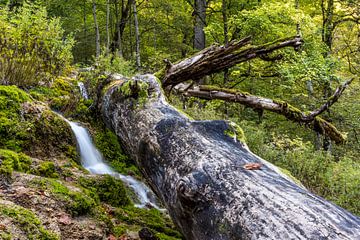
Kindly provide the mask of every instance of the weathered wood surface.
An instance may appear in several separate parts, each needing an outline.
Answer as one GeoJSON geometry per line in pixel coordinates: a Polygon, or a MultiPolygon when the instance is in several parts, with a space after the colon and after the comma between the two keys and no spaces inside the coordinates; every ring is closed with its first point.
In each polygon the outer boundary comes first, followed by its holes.
{"type": "Polygon", "coordinates": [[[211,240],[234,239],[340,239],[360,239],[360,219],[343,209],[332,204],[297,185],[279,171],[274,166],[251,153],[244,144],[224,133],[233,130],[233,126],[225,121],[192,121],[168,104],[156,79],[151,75],[145,75],[132,80],[132,87],[122,81],[112,84],[103,97],[101,109],[105,121],[117,134],[126,150],[137,163],[147,181],[165,205],[174,221],[187,239],[211,240]],[[259,163],[263,164],[260,170],[249,171],[243,168],[246,163],[259,163]],[[149,98],[143,98],[144,82],[149,98]]]}

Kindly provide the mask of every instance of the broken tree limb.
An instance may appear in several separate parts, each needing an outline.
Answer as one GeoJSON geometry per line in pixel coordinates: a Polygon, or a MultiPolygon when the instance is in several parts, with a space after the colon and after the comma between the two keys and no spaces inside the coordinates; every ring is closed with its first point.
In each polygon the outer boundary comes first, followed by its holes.
{"type": "Polygon", "coordinates": [[[227,121],[192,121],[167,103],[157,80],[152,74],[133,78],[130,82],[124,81],[110,85],[102,98],[101,112],[107,125],[112,128],[121,141],[124,148],[135,161],[149,184],[167,208],[170,215],[186,239],[192,240],[217,239],[215,240],[248,239],[260,240],[265,239],[360,239],[360,218],[311,193],[296,184],[274,166],[251,153],[243,143],[238,140],[239,131],[227,121]],[[129,86],[139,86],[134,89],[129,86]]]}
{"type": "Polygon", "coordinates": [[[319,108],[307,114],[304,112],[286,102],[253,95],[236,90],[203,85],[191,88],[184,84],[179,84],[175,90],[187,97],[195,97],[208,100],[212,100],[216,99],[228,102],[240,103],[241,104],[255,109],[266,110],[285,116],[289,120],[302,124],[318,133],[327,136],[338,144],[343,143],[347,137],[337,130],[335,126],[318,116],[319,115],[331,107],[340,97],[343,92],[353,80],[353,78],[338,87],[328,101],[319,108]]]}
{"type": "Polygon", "coordinates": [[[310,120],[321,114],[326,111],[336,102],[337,102],[340,97],[346,88],[352,83],[355,78],[352,78],[341,85],[335,90],[334,94],[330,97],[326,103],[325,103],[319,108],[313,111],[309,114],[307,116],[310,120]]]}
{"type": "Polygon", "coordinates": [[[302,44],[302,39],[299,37],[295,37],[284,39],[258,46],[248,46],[251,42],[250,36],[241,40],[229,43],[228,46],[211,46],[203,50],[191,57],[174,64],[167,64],[166,68],[155,75],[162,81],[163,88],[174,86],[182,82],[189,80],[198,80],[207,75],[218,72],[236,65],[237,64],[259,57],[269,58],[268,54],[269,54],[279,49],[287,47],[292,47],[296,49],[302,44]]]}

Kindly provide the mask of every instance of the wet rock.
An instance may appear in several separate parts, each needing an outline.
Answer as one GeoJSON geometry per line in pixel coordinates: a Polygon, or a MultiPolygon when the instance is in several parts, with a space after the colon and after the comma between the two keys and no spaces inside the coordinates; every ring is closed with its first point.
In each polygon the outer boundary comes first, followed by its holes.
{"type": "Polygon", "coordinates": [[[141,240],[159,240],[159,239],[150,229],[146,228],[142,228],[139,232],[139,236],[141,240]]]}

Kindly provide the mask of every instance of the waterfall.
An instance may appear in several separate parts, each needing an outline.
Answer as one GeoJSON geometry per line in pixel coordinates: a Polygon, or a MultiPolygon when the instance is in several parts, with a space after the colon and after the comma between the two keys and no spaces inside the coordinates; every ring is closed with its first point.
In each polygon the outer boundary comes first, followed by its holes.
{"type": "Polygon", "coordinates": [[[78,82],[78,86],[80,90],[80,92],[82,96],[85,100],[88,100],[89,99],[87,91],[83,83],[82,82],[78,82]]]}
{"type": "Polygon", "coordinates": [[[93,174],[109,174],[122,181],[133,190],[140,203],[134,205],[140,208],[149,207],[153,207],[162,210],[157,204],[156,198],[153,192],[143,183],[130,176],[126,176],[116,172],[110,167],[106,164],[102,155],[92,142],[91,137],[87,129],[79,125],[78,123],[72,122],[64,118],[65,120],[70,126],[75,135],[78,145],[81,158],[81,162],[83,167],[93,174]]]}

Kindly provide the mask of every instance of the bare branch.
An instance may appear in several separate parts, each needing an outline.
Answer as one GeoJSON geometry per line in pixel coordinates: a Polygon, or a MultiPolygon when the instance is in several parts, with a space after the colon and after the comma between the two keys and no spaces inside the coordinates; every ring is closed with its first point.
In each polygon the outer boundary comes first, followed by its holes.
{"type": "Polygon", "coordinates": [[[328,136],[338,144],[343,142],[347,139],[342,133],[337,130],[335,126],[318,116],[319,115],[328,109],[336,102],[347,87],[353,80],[353,78],[338,87],[332,97],[318,109],[313,111],[309,114],[307,114],[286,102],[260,97],[236,90],[220,88],[212,86],[200,86],[190,89],[190,85],[181,84],[176,87],[177,92],[189,97],[196,97],[209,100],[217,99],[232,102],[239,103],[255,109],[267,110],[284,116],[289,120],[302,124],[319,133],[328,136]]]}

